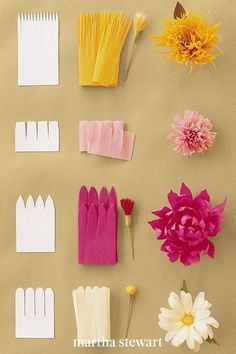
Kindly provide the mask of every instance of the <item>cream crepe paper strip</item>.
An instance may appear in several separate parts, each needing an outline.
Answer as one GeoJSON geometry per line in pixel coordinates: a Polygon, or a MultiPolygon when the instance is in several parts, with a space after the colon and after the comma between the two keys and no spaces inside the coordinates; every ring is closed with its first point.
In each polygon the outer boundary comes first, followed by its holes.
{"type": "Polygon", "coordinates": [[[84,288],[79,286],[72,294],[77,328],[77,339],[82,340],[92,340],[98,342],[104,340],[110,340],[110,289],[105,287],[100,288],[95,286],[94,288],[88,287],[84,288]]]}
{"type": "Polygon", "coordinates": [[[16,207],[16,252],[55,252],[55,209],[53,201],[51,197],[52,196],[48,196],[45,203],[44,202],[41,196],[38,197],[35,203],[31,195],[30,195],[25,203],[21,195],[17,200],[16,207]]]}
{"type": "Polygon", "coordinates": [[[27,122],[17,122],[15,128],[15,152],[59,152],[59,125],[57,121],[49,121],[51,122],[43,121],[31,121],[27,122]]]}
{"type": "Polygon", "coordinates": [[[24,289],[18,288],[15,295],[15,338],[54,338],[54,295],[53,290],[49,288],[45,290],[38,288],[35,290],[31,288],[24,289]]]}
{"type": "Polygon", "coordinates": [[[121,12],[107,12],[91,13],[80,13],[78,28],[79,52],[79,61],[80,83],[81,86],[115,86],[118,84],[119,66],[121,52],[131,24],[126,15],[121,12]]]}
{"type": "Polygon", "coordinates": [[[31,85],[59,85],[58,53],[58,43],[59,21],[58,15],[55,13],[36,13],[32,14],[19,14],[18,17],[18,86],[31,85]]]}

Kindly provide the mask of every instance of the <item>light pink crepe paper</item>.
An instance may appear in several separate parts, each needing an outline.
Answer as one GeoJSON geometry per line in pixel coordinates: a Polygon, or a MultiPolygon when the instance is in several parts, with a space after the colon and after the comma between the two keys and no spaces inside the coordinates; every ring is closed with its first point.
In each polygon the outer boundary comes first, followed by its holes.
{"type": "Polygon", "coordinates": [[[80,190],[79,196],[78,215],[78,244],[79,248],[78,253],[79,257],[78,262],[81,264],[115,264],[117,261],[117,199],[115,190],[113,187],[109,194],[104,186],[101,190],[99,196],[95,188],[91,187],[89,191],[84,185],[80,190]]]}
{"type": "Polygon", "coordinates": [[[125,131],[124,122],[122,121],[80,121],[80,151],[119,159],[127,160],[131,160],[133,151],[135,133],[125,131]]]}

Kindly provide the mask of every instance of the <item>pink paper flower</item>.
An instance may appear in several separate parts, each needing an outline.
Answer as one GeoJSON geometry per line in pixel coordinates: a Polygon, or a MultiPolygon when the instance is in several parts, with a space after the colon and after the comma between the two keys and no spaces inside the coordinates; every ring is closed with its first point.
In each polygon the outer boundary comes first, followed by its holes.
{"type": "Polygon", "coordinates": [[[185,156],[190,156],[195,153],[204,153],[207,149],[213,145],[216,137],[216,132],[211,131],[213,126],[209,119],[202,116],[198,113],[190,110],[186,110],[183,117],[176,115],[174,120],[176,121],[171,125],[172,131],[169,135],[167,139],[173,140],[177,145],[175,151],[179,152],[185,156]]]}
{"type": "Polygon", "coordinates": [[[162,251],[166,252],[171,262],[175,262],[179,259],[185,266],[199,262],[201,254],[206,254],[214,259],[214,246],[210,239],[218,234],[221,230],[221,224],[224,219],[222,215],[225,207],[226,200],[222,203],[214,207],[211,206],[210,197],[206,189],[194,198],[189,188],[183,183],[181,187],[179,195],[170,190],[168,195],[168,199],[171,207],[165,207],[152,213],[159,218],[148,222],[156,232],[157,239],[164,241],[161,247],[162,251]]]}

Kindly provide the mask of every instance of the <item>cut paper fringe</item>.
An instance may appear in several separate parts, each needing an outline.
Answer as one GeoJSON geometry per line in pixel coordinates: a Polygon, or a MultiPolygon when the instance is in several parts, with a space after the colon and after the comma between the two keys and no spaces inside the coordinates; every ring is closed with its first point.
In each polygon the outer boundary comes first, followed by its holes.
{"type": "Polygon", "coordinates": [[[133,151],[135,133],[125,131],[125,126],[123,121],[80,121],[80,151],[119,159],[127,160],[131,160],[133,151]]]}
{"type": "Polygon", "coordinates": [[[117,200],[115,189],[113,187],[108,194],[106,187],[102,188],[99,195],[95,188],[91,187],[89,191],[84,185],[80,190],[79,196],[78,215],[78,233],[79,255],[79,264],[115,264],[117,261],[117,200]]]}
{"type": "Polygon", "coordinates": [[[18,14],[18,80],[18,86],[39,85],[59,85],[59,62],[58,58],[59,46],[59,19],[58,14],[54,13],[22,13],[24,14],[18,14]]]}
{"type": "Polygon", "coordinates": [[[15,152],[59,152],[59,125],[57,121],[37,121],[39,122],[33,121],[27,122],[16,122],[15,131],[15,152]]]}
{"type": "Polygon", "coordinates": [[[81,86],[111,86],[115,87],[118,83],[119,69],[120,55],[131,24],[126,15],[121,12],[104,12],[94,13],[87,12],[80,14],[78,26],[79,54],[79,65],[80,79],[79,81],[81,86]]]}

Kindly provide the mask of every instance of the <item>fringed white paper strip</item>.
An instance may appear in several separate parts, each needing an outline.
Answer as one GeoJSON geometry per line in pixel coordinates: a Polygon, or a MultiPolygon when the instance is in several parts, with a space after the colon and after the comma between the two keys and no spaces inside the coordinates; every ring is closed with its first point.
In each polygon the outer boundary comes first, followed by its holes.
{"type": "Polygon", "coordinates": [[[49,121],[51,122],[43,121],[36,122],[34,121],[26,122],[17,122],[15,128],[15,152],[55,152],[59,151],[59,125],[57,121],[49,121]]]}
{"type": "Polygon", "coordinates": [[[58,53],[58,43],[59,21],[58,14],[54,13],[28,13],[24,14],[18,14],[18,86],[31,85],[59,85],[58,53]]]}

